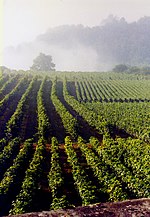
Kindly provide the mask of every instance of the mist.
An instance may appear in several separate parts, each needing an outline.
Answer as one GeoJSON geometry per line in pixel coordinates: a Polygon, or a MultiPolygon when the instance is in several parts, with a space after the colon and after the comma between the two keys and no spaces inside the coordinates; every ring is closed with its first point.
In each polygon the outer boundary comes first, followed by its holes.
{"type": "Polygon", "coordinates": [[[91,27],[80,25],[64,25],[48,29],[45,33],[38,35],[35,40],[29,43],[22,43],[15,47],[7,47],[4,52],[4,66],[14,69],[21,69],[28,70],[32,65],[33,61],[39,54],[41,52],[52,56],[53,61],[56,65],[56,70],[61,71],[103,71],[110,70],[115,64],[142,65],[150,65],[150,45],[149,41],[150,35],[150,17],[142,17],[136,22],[128,23],[123,17],[119,18],[112,15],[105,20],[102,25],[91,27]]]}
{"type": "Polygon", "coordinates": [[[52,56],[53,62],[55,63],[56,67],[55,67],[57,71],[98,71],[100,66],[97,53],[93,48],[89,47],[87,47],[78,43],[76,47],[68,49],[60,47],[56,45],[47,45],[47,43],[41,42],[40,42],[36,40],[34,42],[21,44],[15,48],[16,47],[9,47],[5,49],[4,58],[4,65],[10,68],[20,70],[18,69],[29,70],[33,63],[33,59],[35,59],[41,52],[52,56]]]}

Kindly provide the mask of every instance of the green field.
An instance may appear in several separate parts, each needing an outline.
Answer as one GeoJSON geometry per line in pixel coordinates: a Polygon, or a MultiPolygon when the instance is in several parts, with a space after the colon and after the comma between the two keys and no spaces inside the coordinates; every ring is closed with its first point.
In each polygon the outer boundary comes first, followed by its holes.
{"type": "Polygon", "coordinates": [[[34,72],[21,72],[3,73],[0,77],[0,215],[14,214],[71,207],[82,205],[86,205],[99,202],[116,201],[135,198],[150,197],[150,93],[150,75],[127,74],[115,73],[64,72],[34,73],[34,72]]]}

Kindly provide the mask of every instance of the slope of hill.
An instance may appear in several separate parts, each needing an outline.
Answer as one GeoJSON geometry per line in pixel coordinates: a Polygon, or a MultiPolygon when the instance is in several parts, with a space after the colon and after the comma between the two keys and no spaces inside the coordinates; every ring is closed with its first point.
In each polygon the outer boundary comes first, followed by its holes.
{"type": "Polygon", "coordinates": [[[122,201],[128,199],[149,198],[150,168],[149,166],[150,158],[149,152],[150,148],[150,90],[149,75],[144,75],[109,73],[100,73],[36,72],[22,72],[3,73],[0,78],[0,189],[0,216],[18,214],[32,212],[36,212],[69,208],[98,203],[122,201]]]}

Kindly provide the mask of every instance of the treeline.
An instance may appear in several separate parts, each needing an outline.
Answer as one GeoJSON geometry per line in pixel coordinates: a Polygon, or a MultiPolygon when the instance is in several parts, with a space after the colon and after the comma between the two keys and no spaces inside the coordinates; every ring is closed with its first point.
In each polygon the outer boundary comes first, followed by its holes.
{"type": "Polygon", "coordinates": [[[150,74],[150,66],[144,66],[140,67],[136,66],[131,66],[123,64],[119,64],[115,66],[112,71],[121,73],[124,72],[122,73],[137,74],[142,74],[146,75],[150,74]]]}

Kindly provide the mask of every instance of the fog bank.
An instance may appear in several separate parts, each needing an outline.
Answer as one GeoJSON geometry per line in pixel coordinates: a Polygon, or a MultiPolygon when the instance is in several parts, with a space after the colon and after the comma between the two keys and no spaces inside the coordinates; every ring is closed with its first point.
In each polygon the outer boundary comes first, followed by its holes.
{"type": "Polygon", "coordinates": [[[17,69],[29,69],[32,64],[34,58],[41,52],[52,56],[53,61],[56,65],[56,70],[69,71],[102,71],[111,69],[115,64],[144,65],[150,65],[150,45],[149,41],[150,35],[150,17],[144,17],[138,20],[137,22],[129,23],[123,18],[117,18],[113,16],[109,16],[102,25],[93,27],[86,27],[82,25],[68,25],[51,28],[45,33],[40,35],[33,41],[29,43],[23,43],[16,47],[9,47],[4,50],[4,65],[10,68],[17,69]]]}

